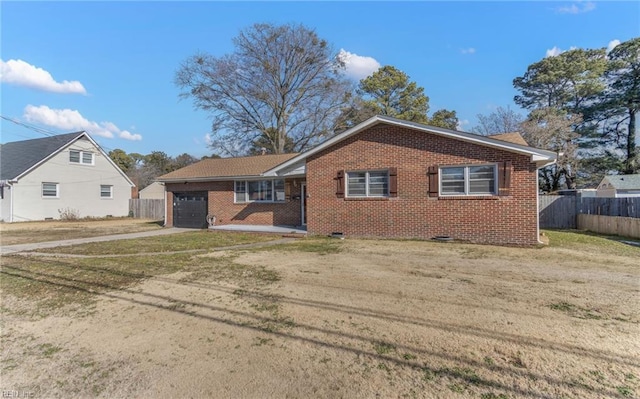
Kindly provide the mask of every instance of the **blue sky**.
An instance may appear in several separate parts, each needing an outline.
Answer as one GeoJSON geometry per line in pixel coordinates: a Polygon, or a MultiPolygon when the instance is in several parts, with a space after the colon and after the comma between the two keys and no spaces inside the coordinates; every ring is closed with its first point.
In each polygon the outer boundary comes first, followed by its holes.
{"type": "MultiPolygon", "coordinates": [[[[443,108],[456,110],[463,130],[470,130],[476,123],[476,115],[489,113],[500,105],[519,110],[513,103],[513,79],[524,74],[528,66],[549,54],[576,47],[599,48],[640,36],[640,2],[593,2],[589,1],[533,2],[13,2],[2,1],[1,6],[1,115],[55,132],[86,130],[107,150],[120,148],[128,152],[148,153],[157,150],[173,156],[186,152],[199,157],[211,153],[205,142],[211,125],[206,113],[194,109],[189,100],[178,100],[179,89],[172,83],[175,72],[184,59],[200,50],[219,56],[233,51],[231,40],[242,29],[256,23],[300,23],[314,29],[338,51],[342,49],[350,55],[349,76],[362,76],[379,65],[392,65],[408,74],[430,96],[430,112],[443,108]]],[[[40,133],[1,119],[1,143],[44,136],[40,133]]]]}

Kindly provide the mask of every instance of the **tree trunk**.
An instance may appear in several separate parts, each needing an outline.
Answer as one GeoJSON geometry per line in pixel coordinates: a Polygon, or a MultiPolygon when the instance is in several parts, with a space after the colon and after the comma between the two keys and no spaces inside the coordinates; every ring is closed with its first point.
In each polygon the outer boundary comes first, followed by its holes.
{"type": "Polygon", "coordinates": [[[626,154],[625,169],[625,174],[634,174],[638,168],[638,158],[637,147],[635,142],[636,138],[636,113],[634,108],[631,107],[628,109],[629,113],[629,119],[628,130],[626,154]]]}

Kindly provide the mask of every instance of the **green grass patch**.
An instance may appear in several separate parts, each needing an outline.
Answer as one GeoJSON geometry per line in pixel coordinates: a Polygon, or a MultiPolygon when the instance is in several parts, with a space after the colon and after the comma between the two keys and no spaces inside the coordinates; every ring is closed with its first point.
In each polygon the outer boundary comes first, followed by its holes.
{"type": "Polygon", "coordinates": [[[140,253],[156,253],[193,250],[207,250],[221,247],[269,241],[279,238],[279,236],[262,234],[248,233],[222,232],[194,231],[190,232],[143,238],[103,242],[98,242],[40,250],[37,252],[89,255],[139,254],[140,253]]]}
{"type": "Polygon", "coordinates": [[[575,230],[544,230],[549,238],[549,246],[554,247],[578,250],[582,252],[605,255],[640,256],[640,247],[629,245],[619,241],[622,240],[640,242],[636,239],[627,239],[623,237],[602,235],[594,233],[575,230]]]}
{"type": "Polygon", "coordinates": [[[395,346],[391,344],[383,342],[374,342],[373,344],[374,350],[375,350],[377,354],[381,355],[390,353],[396,350],[395,346]]]}
{"type": "Polygon", "coordinates": [[[320,255],[325,255],[338,253],[342,251],[343,241],[334,238],[315,237],[309,238],[301,239],[289,244],[275,246],[268,248],[260,248],[260,250],[281,251],[295,251],[316,253],[320,255]]]}
{"type": "Polygon", "coordinates": [[[496,394],[492,392],[489,392],[481,394],[480,398],[483,399],[508,399],[508,396],[505,394],[496,394]]]}
{"type": "Polygon", "coordinates": [[[625,385],[626,386],[617,386],[616,389],[618,392],[618,393],[624,397],[632,397],[634,394],[634,392],[632,388],[625,385]]]}

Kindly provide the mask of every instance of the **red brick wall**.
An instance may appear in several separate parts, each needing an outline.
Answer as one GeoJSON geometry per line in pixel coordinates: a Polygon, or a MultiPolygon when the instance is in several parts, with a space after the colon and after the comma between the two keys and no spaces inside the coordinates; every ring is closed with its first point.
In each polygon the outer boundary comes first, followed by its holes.
{"type": "Polygon", "coordinates": [[[308,188],[308,231],[312,234],[344,233],[348,236],[431,239],[436,236],[449,236],[460,240],[481,243],[532,245],[537,243],[537,214],[536,169],[527,156],[388,125],[378,125],[351,137],[309,158],[306,165],[308,188]],[[438,165],[476,164],[512,161],[510,196],[444,198],[428,196],[428,167],[438,165]],[[397,167],[398,196],[381,200],[361,200],[336,197],[336,171],[376,169],[397,167]]]}
{"type": "MultiPolygon", "coordinates": [[[[167,211],[166,226],[173,226],[173,192],[203,191],[208,192],[208,213],[216,215],[216,225],[233,224],[274,225],[301,225],[301,206],[300,199],[291,199],[282,203],[261,203],[257,202],[247,203],[234,203],[234,181],[222,181],[220,182],[186,183],[166,183],[167,199],[166,197],[167,211]]],[[[290,190],[290,197],[300,196],[300,184],[305,179],[296,179],[294,185],[294,179],[286,179],[285,183],[290,190]]]]}

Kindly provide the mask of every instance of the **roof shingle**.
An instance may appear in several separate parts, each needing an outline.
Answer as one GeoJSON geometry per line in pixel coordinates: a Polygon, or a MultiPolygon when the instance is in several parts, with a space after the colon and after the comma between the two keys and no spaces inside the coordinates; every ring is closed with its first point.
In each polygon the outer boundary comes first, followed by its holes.
{"type": "Polygon", "coordinates": [[[292,153],[288,154],[284,154],[264,155],[230,158],[206,159],[196,163],[158,177],[157,180],[163,181],[168,180],[193,179],[206,178],[217,178],[245,176],[259,176],[264,172],[298,155],[297,153],[292,153]]]}
{"type": "Polygon", "coordinates": [[[487,137],[511,143],[516,144],[527,146],[529,146],[529,145],[526,141],[521,135],[520,133],[516,132],[509,132],[511,133],[506,133],[491,135],[487,136],[487,137]]]}
{"type": "Polygon", "coordinates": [[[12,142],[0,145],[0,180],[11,180],[16,178],[47,157],[56,151],[86,132],[80,132],[71,133],[42,138],[12,142]]]}
{"type": "Polygon", "coordinates": [[[640,189],[640,174],[631,174],[627,175],[613,175],[605,177],[615,189],[629,190],[636,189],[640,189]]]}

